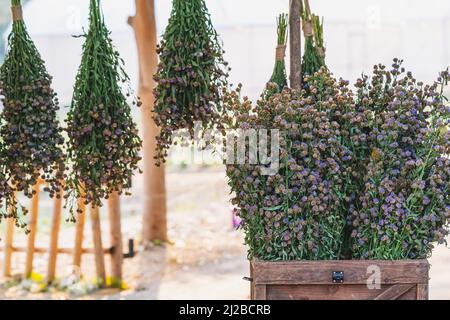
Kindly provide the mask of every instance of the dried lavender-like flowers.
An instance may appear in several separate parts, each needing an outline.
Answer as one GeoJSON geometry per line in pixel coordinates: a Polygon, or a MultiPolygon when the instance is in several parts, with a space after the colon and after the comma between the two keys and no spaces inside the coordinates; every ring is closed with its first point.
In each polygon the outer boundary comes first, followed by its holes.
{"type": "MultiPolygon", "coordinates": [[[[33,186],[41,179],[47,183],[45,190],[52,196],[57,195],[62,186],[65,169],[65,156],[63,152],[63,145],[64,141],[57,113],[59,109],[58,100],[55,93],[51,87],[52,78],[47,71],[43,60],[29,35],[21,15],[20,0],[13,0],[12,4],[15,14],[11,32],[8,38],[8,46],[5,60],[0,69],[0,94],[3,106],[3,110],[0,116],[2,123],[0,134],[2,139],[0,151],[2,178],[0,193],[8,208],[9,212],[6,216],[18,219],[18,211],[20,207],[14,198],[14,192],[23,192],[28,198],[34,194],[33,186]]],[[[22,212],[26,214],[26,209],[22,207],[22,212]]]]}
{"type": "Polygon", "coordinates": [[[226,122],[228,126],[237,129],[263,129],[267,130],[278,129],[280,133],[280,157],[279,170],[273,175],[262,175],[263,164],[250,164],[248,152],[245,164],[229,164],[226,169],[233,195],[232,203],[237,206],[249,249],[249,256],[265,260],[297,260],[301,259],[316,260],[339,259],[343,252],[346,212],[343,208],[348,207],[352,200],[347,194],[351,180],[357,176],[353,169],[361,151],[356,141],[363,139],[365,118],[356,108],[347,82],[342,80],[336,81],[324,67],[318,72],[305,79],[309,89],[298,92],[286,89],[280,94],[275,94],[266,101],[259,101],[255,107],[247,99],[239,100],[240,92],[231,92],[226,97],[225,102],[233,117],[226,122]]]}
{"type": "MultiPolygon", "coordinates": [[[[81,63],[77,75],[71,107],[66,120],[69,139],[68,154],[71,166],[71,170],[67,182],[67,192],[68,205],[73,213],[75,198],[82,198],[94,207],[102,205],[102,199],[108,198],[111,193],[116,192],[120,194],[127,191],[131,186],[131,180],[141,158],[139,154],[141,146],[141,140],[138,134],[137,126],[132,117],[131,108],[127,97],[132,95],[131,89],[124,93],[123,84],[129,83],[129,78],[123,67],[123,61],[114,47],[100,8],[100,0],[90,0],[89,30],[85,36],[81,63]]],[[[140,105],[140,101],[136,98],[132,105],[140,105]]]]}
{"type": "Polygon", "coordinates": [[[371,150],[366,166],[367,170],[364,189],[360,196],[361,209],[353,212],[350,218],[353,257],[364,259],[415,259],[428,257],[436,243],[444,243],[449,231],[448,227],[450,212],[449,185],[450,179],[450,134],[447,129],[450,122],[450,109],[442,92],[449,76],[448,71],[442,72],[434,84],[426,85],[418,81],[401,67],[402,61],[395,59],[390,71],[385,65],[375,65],[371,80],[366,76],[357,81],[357,103],[360,108],[370,111],[370,133],[368,137],[368,145],[371,150]]]}
{"type": "Polygon", "coordinates": [[[171,16],[162,40],[157,49],[160,59],[157,72],[154,77],[157,83],[155,90],[154,122],[160,127],[160,132],[157,138],[156,155],[155,159],[157,165],[162,164],[168,155],[168,151],[173,143],[173,137],[178,130],[186,130],[192,139],[194,138],[195,124],[200,123],[202,129],[221,128],[222,99],[221,95],[222,89],[227,86],[227,64],[223,58],[222,44],[213,25],[204,0],[173,0],[171,16]]]}

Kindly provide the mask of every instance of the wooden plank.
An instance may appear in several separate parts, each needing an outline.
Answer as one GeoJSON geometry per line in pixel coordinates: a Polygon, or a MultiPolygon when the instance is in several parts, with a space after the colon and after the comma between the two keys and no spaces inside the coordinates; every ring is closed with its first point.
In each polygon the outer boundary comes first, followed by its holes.
{"type": "Polygon", "coordinates": [[[110,232],[110,244],[112,249],[111,258],[111,276],[117,281],[121,281],[122,277],[123,250],[122,234],[121,227],[120,199],[120,197],[117,192],[113,192],[110,196],[108,200],[108,205],[110,232]]]}
{"type": "Polygon", "coordinates": [[[268,262],[256,260],[252,261],[254,270],[253,280],[255,284],[331,284],[331,275],[333,271],[344,271],[344,283],[349,284],[365,284],[369,275],[368,270],[368,266],[378,266],[380,269],[381,284],[395,284],[399,283],[408,284],[428,283],[428,275],[429,265],[426,260],[411,260],[389,261],[374,260],[370,261],[366,260],[347,260],[325,261],[301,261],[279,262],[268,262]]]}
{"type": "Polygon", "coordinates": [[[418,284],[417,287],[417,292],[416,299],[419,300],[427,300],[429,299],[429,295],[428,284],[418,284]]]}
{"type": "Polygon", "coordinates": [[[267,300],[267,286],[262,284],[258,284],[254,286],[254,300],[267,300]]]}
{"type": "Polygon", "coordinates": [[[53,217],[50,238],[49,257],[48,264],[47,277],[47,281],[50,283],[54,281],[56,272],[56,266],[58,250],[58,242],[61,220],[62,205],[63,193],[62,189],[54,199],[54,204],[53,217]]]}
{"type": "Polygon", "coordinates": [[[267,295],[268,300],[371,300],[379,294],[379,290],[370,290],[364,285],[269,285],[267,295]]]}
{"type": "MultiPolygon", "coordinates": [[[[3,274],[6,278],[11,276],[11,267],[12,255],[13,251],[12,249],[13,243],[13,239],[15,223],[14,218],[9,218],[7,219],[6,220],[6,230],[4,246],[4,259],[3,274]]],[[[12,208],[8,208],[8,213],[11,213],[12,208]]],[[[14,193],[14,197],[16,197],[16,193],[14,193]]]]}
{"type": "MultiPolygon", "coordinates": [[[[69,254],[73,255],[75,251],[74,248],[64,248],[58,247],[57,249],[57,253],[60,254],[69,254]]],[[[50,249],[46,247],[35,247],[35,251],[34,249],[35,254],[45,254],[50,252],[50,249]]],[[[15,245],[11,246],[11,251],[14,252],[27,252],[27,247],[19,246],[13,246],[15,245]]],[[[94,248],[83,248],[79,251],[83,254],[94,254],[95,252],[94,248]]],[[[103,248],[103,253],[106,254],[111,254],[112,248],[103,248]]],[[[0,247],[0,251],[4,251],[4,247],[0,247]]]]}
{"type": "Polygon", "coordinates": [[[254,274],[253,269],[253,265],[254,264],[250,263],[250,298],[251,300],[255,300],[254,291],[254,287],[253,272],[254,274]]]}
{"type": "Polygon", "coordinates": [[[415,284],[397,284],[390,287],[374,298],[374,300],[396,300],[400,297],[405,294],[409,291],[413,290],[416,286],[415,284]]]}
{"type": "Polygon", "coordinates": [[[86,213],[85,199],[82,197],[78,200],[77,209],[82,212],[76,214],[76,228],[75,241],[73,255],[73,265],[81,268],[81,260],[83,251],[82,247],[84,238],[84,229],[86,213]]]}
{"type": "Polygon", "coordinates": [[[142,233],[143,241],[150,241],[157,240],[165,242],[168,241],[167,228],[166,186],[165,179],[165,165],[155,166],[155,162],[154,158],[155,154],[156,141],[155,137],[159,135],[159,128],[154,122],[145,120],[151,118],[154,105],[154,99],[153,90],[156,84],[152,76],[156,73],[158,64],[158,56],[156,52],[158,37],[156,26],[155,0],[135,0],[136,12],[135,16],[129,18],[129,24],[134,30],[137,47],[139,66],[139,90],[138,94],[141,99],[142,105],[140,108],[142,121],[141,129],[143,144],[143,176],[144,180],[143,189],[145,196],[143,200],[142,225],[142,233]]]}
{"type": "MultiPolygon", "coordinates": [[[[334,284],[329,285],[267,285],[267,292],[266,299],[269,300],[373,300],[383,292],[391,287],[391,285],[382,285],[380,289],[368,289],[366,285],[362,284],[334,284]]],[[[409,290],[397,299],[404,300],[415,300],[415,290],[409,290]]],[[[408,284],[408,286],[414,286],[409,284],[408,284]]]]}
{"type": "Polygon", "coordinates": [[[106,277],[105,264],[103,250],[101,232],[100,216],[98,207],[91,207],[91,223],[95,258],[97,279],[100,286],[104,287],[106,284],[106,277]]]}
{"type": "Polygon", "coordinates": [[[300,19],[301,4],[302,0],[290,0],[289,7],[289,23],[290,29],[289,28],[290,49],[290,85],[292,89],[300,89],[302,85],[301,57],[301,17],[300,19]]]}
{"type": "Polygon", "coordinates": [[[30,219],[28,223],[28,227],[30,231],[28,235],[27,248],[25,268],[24,274],[25,278],[29,278],[33,270],[33,262],[35,246],[35,242],[37,229],[37,223],[38,217],[39,203],[40,183],[36,183],[33,187],[34,194],[31,201],[30,219]]]}

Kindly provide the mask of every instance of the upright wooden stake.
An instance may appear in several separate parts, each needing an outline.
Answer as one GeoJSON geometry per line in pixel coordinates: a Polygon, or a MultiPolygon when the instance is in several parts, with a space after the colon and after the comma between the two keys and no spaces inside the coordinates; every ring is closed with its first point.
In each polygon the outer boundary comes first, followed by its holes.
{"type": "Polygon", "coordinates": [[[155,83],[153,76],[156,72],[158,61],[156,50],[157,38],[154,0],[136,0],[136,15],[129,18],[129,24],[134,28],[139,58],[140,72],[139,94],[143,104],[141,107],[142,117],[143,146],[144,158],[144,186],[143,237],[145,241],[159,240],[167,242],[166,194],[165,181],[165,170],[164,166],[156,167],[154,161],[156,142],[156,137],[159,129],[152,120],[152,113],[154,102],[154,98],[152,93],[155,83]]]}
{"type": "Polygon", "coordinates": [[[79,268],[81,267],[81,261],[84,236],[84,229],[86,213],[85,206],[85,201],[82,196],[78,201],[77,209],[82,212],[76,214],[76,228],[75,241],[73,259],[73,265],[79,268]]]}
{"type": "Polygon", "coordinates": [[[39,201],[40,183],[36,183],[33,188],[35,193],[32,198],[31,208],[30,213],[30,219],[28,225],[30,232],[28,235],[27,251],[26,256],[25,272],[24,274],[25,278],[29,278],[31,276],[33,269],[33,263],[35,243],[39,207],[39,201]]]}
{"type": "Polygon", "coordinates": [[[47,277],[47,281],[50,283],[54,281],[55,277],[56,269],[56,265],[58,250],[58,240],[60,228],[61,220],[62,202],[63,194],[62,190],[58,193],[58,197],[55,197],[54,202],[53,218],[51,230],[50,241],[49,255],[47,277]]]}
{"type": "Polygon", "coordinates": [[[290,41],[290,84],[292,89],[301,89],[302,85],[301,57],[301,21],[300,14],[302,5],[301,0],[290,0],[289,20],[290,30],[290,35],[289,33],[290,41]]]}
{"type": "Polygon", "coordinates": [[[117,192],[113,192],[110,196],[108,200],[109,208],[108,212],[109,212],[110,238],[112,250],[111,259],[111,275],[114,280],[120,282],[122,279],[123,248],[121,226],[120,205],[120,197],[117,192]]]}
{"type": "MultiPolygon", "coordinates": [[[[6,278],[11,276],[11,264],[13,249],[13,238],[15,223],[14,218],[8,218],[6,221],[6,230],[4,246],[4,259],[3,274],[6,278]]],[[[12,208],[8,208],[8,211],[11,212],[12,208]]],[[[14,193],[14,197],[16,197],[16,193],[14,193]]]]}
{"type": "Polygon", "coordinates": [[[98,207],[91,208],[91,220],[93,241],[94,247],[94,251],[96,267],[97,279],[99,283],[102,287],[106,285],[106,276],[104,256],[102,241],[100,220],[99,209],[98,207]]]}

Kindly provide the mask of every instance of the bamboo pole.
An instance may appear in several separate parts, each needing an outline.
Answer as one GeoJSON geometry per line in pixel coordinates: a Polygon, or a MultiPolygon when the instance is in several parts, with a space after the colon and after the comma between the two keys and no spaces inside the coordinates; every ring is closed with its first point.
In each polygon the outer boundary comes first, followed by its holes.
{"type": "Polygon", "coordinates": [[[142,235],[144,241],[149,241],[156,240],[167,241],[166,193],[165,180],[165,170],[164,166],[156,167],[154,161],[156,142],[156,137],[159,129],[151,119],[154,102],[154,98],[152,93],[155,83],[153,76],[156,72],[158,61],[156,50],[157,40],[155,10],[154,0],[136,0],[136,15],[129,18],[129,23],[132,27],[135,33],[139,59],[139,95],[143,104],[141,109],[143,140],[144,184],[143,227],[142,235]]]}
{"type": "MultiPolygon", "coordinates": [[[[3,274],[6,278],[11,276],[11,264],[13,249],[13,239],[15,223],[14,218],[11,217],[6,220],[6,230],[4,248],[4,259],[3,274]]],[[[8,208],[9,214],[13,208],[8,208]]],[[[14,197],[16,198],[16,193],[14,193],[14,197]]]]}
{"type": "MultiPolygon", "coordinates": [[[[64,248],[58,247],[56,251],[57,251],[58,254],[69,254],[73,255],[75,251],[74,248],[64,248]]],[[[10,248],[11,252],[27,252],[27,247],[25,246],[16,246],[12,245],[10,248]]],[[[47,247],[35,247],[34,253],[42,254],[49,253],[50,249],[47,247]]],[[[83,248],[80,250],[82,254],[95,254],[95,252],[94,248],[83,248]]],[[[102,250],[103,254],[111,254],[112,250],[112,248],[103,248],[102,250]]],[[[5,247],[0,247],[0,251],[4,251],[5,247]]]]}
{"type": "Polygon", "coordinates": [[[25,278],[29,278],[33,270],[33,261],[34,255],[35,241],[37,229],[37,225],[39,206],[39,201],[40,183],[38,182],[33,186],[33,190],[34,194],[32,198],[31,203],[30,219],[28,225],[30,232],[28,235],[27,250],[26,257],[25,272],[24,274],[25,278]]]}
{"type": "Polygon", "coordinates": [[[101,233],[100,216],[98,207],[91,207],[91,223],[93,240],[95,260],[97,277],[98,282],[102,288],[106,285],[106,276],[105,265],[101,233]]]}
{"type": "Polygon", "coordinates": [[[120,205],[120,197],[117,192],[113,192],[110,196],[108,200],[108,205],[110,232],[110,242],[112,250],[111,255],[111,275],[113,279],[120,282],[122,278],[123,248],[121,226],[120,205]]]}
{"type": "Polygon", "coordinates": [[[301,19],[300,14],[302,6],[302,0],[290,0],[289,9],[290,40],[290,84],[292,89],[301,89],[302,85],[301,56],[301,19]]]}
{"type": "Polygon", "coordinates": [[[50,239],[49,258],[48,263],[47,280],[49,283],[53,282],[55,278],[57,257],[58,251],[58,240],[60,228],[61,221],[62,201],[63,196],[63,192],[61,189],[54,200],[53,220],[52,223],[50,239]]]}
{"type": "Polygon", "coordinates": [[[82,248],[84,237],[84,229],[86,213],[85,202],[83,195],[78,201],[77,209],[82,212],[77,213],[76,220],[76,227],[75,242],[73,254],[73,265],[81,268],[82,248]]]}

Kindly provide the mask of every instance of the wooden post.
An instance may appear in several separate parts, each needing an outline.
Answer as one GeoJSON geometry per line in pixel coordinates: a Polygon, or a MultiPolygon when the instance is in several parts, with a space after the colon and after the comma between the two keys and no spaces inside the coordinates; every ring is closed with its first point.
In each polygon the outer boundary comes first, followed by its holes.
{"type": "Polygon", "coordinates": [[[302,5],[301,0],[290,0],[289,16],[290,34],[289,36],[290,40],[290,84],[292,89],[301,89],[302,85],[301,57],[301,19],[300,14],[302,5]]]}
{"type": "MultiPolygon", "coordinates": [[[[11,276],[11,264],[13,249],[13,238],[15,223],[14,218],[8,218],[6,221],[6,230],[4,248],[4,259],[3,274],[6,278],[11,276]]],[[[13,208],[8,208],[8,210],[10,213],[13,208]]],[[[16,197],[16,193],[14,193],[14,197],[16,197]]]]}
{"type": "Polygon", "coordinates": [[[158,128],[152,119],[152,113],[154,101],[154,97],[152,93],[155,83],[153,76],[156,72],[158,61],[156,50],[157,40],[155,10],[154,0],[136,0],[136,15],[129,18],[129,23],[133,28],[136,38],[139,60],[140,71],[139,84],[139,95],[143,104],[141,107],[142,121],[144,164],[144,182],[143,233],[143,241],[149,241],[156,240],[167,241],[166,195],[165,180],[165,170],[164,166],[156,167],[154,161],[156,142],[155,138],[158,133],[158,128]]]}
{"type": "Polygon", "coordinates": [[[106,276],[104,256],[101,233],[100,217],[99,212],[99,207],[91,207],[91,219],[93,242],[96,267],[97,279],[100,285],[100,286],[104,287],[106,284],[106,276]]]}
{"type": "Polygon", "coordinates": [[[108,199],[109,211],[110,238],[112,251],[111,256],[111,275],[114,280],[120,282],[122,278],[123,248],[121,226],[120,203],[120,197],[117,192],[113,192],[108,199]]]}
{"type": "Polygon", "coordinates": [[[73,257],[73,265],[79,268],[81,267],[82,248],[83,244],[84,236],[84,229],[86,213],[85,206],[85,201],[83,196],[78,200],[78,204],[77,208],[82,212],[76,214],[76,228],[75,241],[73,257]]]}
{"type": "Polygon", "coordinates": [[[61,218],[62,204],[63,192],[61,189],[55,198],[54,201],[53,219],[52,224],[50,238],[50,242],[49,255],[47,277],[47,281],[50,283],[54,281],[55,277],[56,269],[56,265],[58,250],[58,240],[60,228],[61,218]]]}
{"type": "Polygon", "coordinates": [[[428,284],[418,284],[417,287],[417,300],[427,300],[429,299],[428,284]]]}
{"type": "Polygon", "coordinates": [[[32,198],[31,203],[30,219],[28,223],[29,230],[27,248],[25,270],[24,274],[25,278],[29,278],[33,270],[33,261],[34,255],[35,241],[37,229],[37,224],[39,207],[39,203],[40,183],[36,183],[33,187],[34,194],[32,198]]]}

